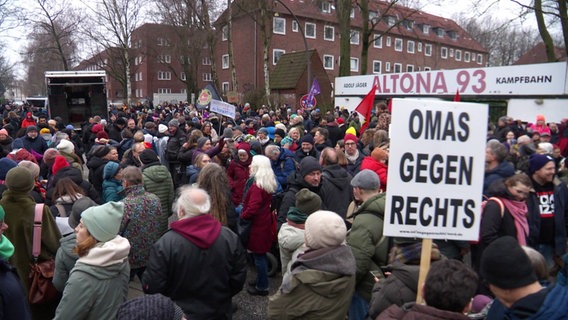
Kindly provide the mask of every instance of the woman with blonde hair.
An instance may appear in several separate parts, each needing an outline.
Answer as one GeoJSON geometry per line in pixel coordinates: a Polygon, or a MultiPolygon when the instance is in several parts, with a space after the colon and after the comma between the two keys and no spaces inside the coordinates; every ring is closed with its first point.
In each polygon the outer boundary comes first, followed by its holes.
{"type": "Polygon", "coordinates": [[[110,202],[103,205],[89,208],[82,212],[79,225],[75,229],[77,245],[75,251],[79,258],[71,271],[63,292],[63,296],[56,310],[55,319],[114,319],[121,304],[127,299],[130,268],[128,262],[128,256],[130,249],[130,242],[118,234],[124,210],[124,204],[120,202],[110,202]]]}
{"type": "Polygon", "coordinates": [[[247,249],[252,253],[254,260],[257,273],[255,284],[247,289],[248,293],[252,295],[256,295],[267,296],[269,287],[267,270],[268,266],[268,262],[266,253],[269,252],[276,235],[276,219],[270,209],[272,198],[272,194],[277,190],[277,182],[268,157],[261,155],[255,155],[252,160],[250,167],[250,177],[247,181],[245,188],[245,193],[242,212],[241,219],[250,223],[250,231],[246,245],[247,249]]]}
{"type": "Polygon", "coordinates": [[[209,213],[212,217],[219,221],[224,226],[228,226],[232,231],[237,232],[237,216],[234,205],[231,199],[231,194],[228,177],[223,167],[215,163],[211,163],[201,169],[197,179],[197,183],[198,187],[204,189],[211,196],[211,207],[209,213]]]}

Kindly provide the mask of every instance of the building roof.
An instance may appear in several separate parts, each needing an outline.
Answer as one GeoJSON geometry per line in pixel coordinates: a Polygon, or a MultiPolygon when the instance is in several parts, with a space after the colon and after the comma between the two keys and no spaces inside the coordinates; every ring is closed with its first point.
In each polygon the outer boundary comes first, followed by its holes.
{"type": "MultiPolygon", "coordinates": [[[[289,89],[296,88],[298,81],[306,70],[306,51],[297,51],[299,52],[285,53],[280,57],[276,66],[270,75],[270,85],[271,89],[289,89]]],[[[311,60],[315,50],[308,50],[311,60]]]]}
{"type": "MultiPolygon", "coordinates": [[[[515,62],[512,64],[516,65],[533,64],[550,62],[547,60],[546,48],[543,41],[535,46],[523,55],[515,62]]],[[[558,61],[566,61],[567,59],[566,54],[566,50],[562,48],[555,47],[555,55],[558,61]]]]}

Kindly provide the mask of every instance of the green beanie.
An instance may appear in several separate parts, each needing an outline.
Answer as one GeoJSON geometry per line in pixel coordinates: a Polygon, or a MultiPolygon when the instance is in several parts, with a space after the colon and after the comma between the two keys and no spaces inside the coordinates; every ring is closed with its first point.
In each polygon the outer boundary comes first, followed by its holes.
{"type": "Polygon", "coordinates": [[[82,221],[91,235],[97,240],[101,242],[106,242],[114,238],[119,232],[124,210],[124,204],[121,202],[108,202],[108,203],[98,206],[91,207],[85,210],[81,215],[82,221]]]}
{"type": "Polygon", "coordinates": [[[34,188],[34,179],[31,174],[29,170],[23,167],[16,167],[9,170],[6,176],[5,184],[8,190],[20,193],[27,193],[34,188]]]}
{"type": "MultiPolygon", "coordinates": [[[[12,243],[3,235],[0,235],[0,258],[7,260],[13,255],[14,251],[14,247],[12,243]]],[[[2,206],[0,206],[0,228],[5,216],[5,212],[2,206]]]]}

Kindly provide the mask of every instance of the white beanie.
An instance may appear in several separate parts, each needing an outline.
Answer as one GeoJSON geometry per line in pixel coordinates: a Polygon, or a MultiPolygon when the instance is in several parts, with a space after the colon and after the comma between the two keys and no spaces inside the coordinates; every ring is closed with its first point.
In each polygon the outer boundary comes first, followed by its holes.
{"type": "Polygon", "coordinates": [[[64,139],[62,140],[61,140],[57,146],[57,150],[62,151],[68,153],[73,153],[74,151],[74,145],[71,141],[64,139]]]}
{"type": "Polygon", "coordinates": [[[159,134],[160,133],[165,133],[168,129],[168,127],[167,126],[163,124],[159,124],[158,127],[159,134]]]}
{"type": "Polygon", "coordinates": [[[305,245],[312,249],[317,249],[329,247],[335,247],[344,243],[345,241],[347,231],[344,220],[337,214],[331,211],[320,210],[309,215],[305,223],[305,245]]]}

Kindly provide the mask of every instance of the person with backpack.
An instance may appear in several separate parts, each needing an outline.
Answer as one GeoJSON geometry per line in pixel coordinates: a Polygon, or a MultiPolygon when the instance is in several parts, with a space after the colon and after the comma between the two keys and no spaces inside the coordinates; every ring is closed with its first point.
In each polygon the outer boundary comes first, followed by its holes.
{"type": "MultiPolygon", "coordinates": [[[[516,174],[504,180],[495,182],[488,191],[492,196],[484,202],[482,211],[479,242],[472,246],[472,263],[475,270],[479,272],[479,266],[482,254],[486,247],[497,239],[504,236],[511,236],[517,239],[520,245],[526,245],[529,232],[527,217],[528,212],[526,200],[529,195],[532,188],[532,183],[529,177],[525,174],[516,174]]],[[[480,292],[486,294],[490,294],[481,287],[480,292]]]]}

